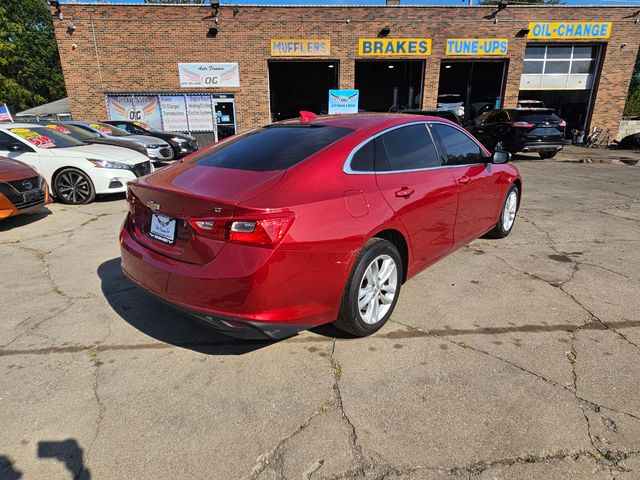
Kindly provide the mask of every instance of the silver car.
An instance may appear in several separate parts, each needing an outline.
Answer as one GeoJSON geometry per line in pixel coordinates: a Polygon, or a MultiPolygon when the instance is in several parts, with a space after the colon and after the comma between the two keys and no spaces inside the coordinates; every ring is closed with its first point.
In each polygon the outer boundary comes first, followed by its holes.
{"type": "Polygon", "coordinates": [[[112,140],[117,140],[118,145],[125,146],[129,145],[134,149],[143,149],[151,160],[160,162],[174,160],[174,152],[170,145],[164,140],[154,137],[139,135],[133,135],[126,131],[109,124],[99,122],[71,121],[64,123],[78,127],[93,133],[100,137],[112,140]]]}

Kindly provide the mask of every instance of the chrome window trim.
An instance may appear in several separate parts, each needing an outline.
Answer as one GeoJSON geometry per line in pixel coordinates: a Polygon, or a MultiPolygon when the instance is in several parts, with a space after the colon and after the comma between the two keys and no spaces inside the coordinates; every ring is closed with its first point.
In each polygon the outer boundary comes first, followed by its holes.
{"type": "Polygon", "coordinates": [[[420,121],[405,123],[388,128],[377,133],[369,137],[361,142],[353,148],[347,157],[343,165],[343,173],[350,175],[367,175],[386,174],[409,173],[441,169],[465,167],[483,164],[486,165],[486,162],[453,165],[441,164],[437,166],[426,167],[417,169],[381,171],[355,171],[351,169],[351,162],[353,157],[364,145],[378,137],[389,132],[402,127],[414,125],[424,125],[434,145],[436,152],[438,153],[439,161],[441,161],[439,144],[435,140],[429,126],[432,124],[441,124],[456,129],[465,135],[477,145],[484,155],[484,147],[474,138],[460,126],[439,121],[435,120],[431,121],[420,121]]]}

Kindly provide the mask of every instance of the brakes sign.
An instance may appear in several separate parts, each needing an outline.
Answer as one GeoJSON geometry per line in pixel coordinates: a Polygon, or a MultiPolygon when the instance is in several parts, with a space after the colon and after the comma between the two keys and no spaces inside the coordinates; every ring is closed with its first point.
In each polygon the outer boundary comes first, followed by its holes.
{"type": "Polygon", "coordinates": [[[55,147],[55,142],[51,138],[28,129],[22,128],[16,128],[9,130],[13,133],[24,139],[35,146],[44,149],[51,148],[55,147]]]}

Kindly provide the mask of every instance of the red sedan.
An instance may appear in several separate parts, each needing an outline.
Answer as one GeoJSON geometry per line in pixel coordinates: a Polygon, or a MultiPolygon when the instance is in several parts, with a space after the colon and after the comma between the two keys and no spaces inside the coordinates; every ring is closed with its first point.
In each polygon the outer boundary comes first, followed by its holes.
{"type": "Polygon", "coordinates": [[[394,114],[319,117],[303,113],[300,119],[272,124],[225,140],[178,163],[129,183],[129,210],[120,235],[123,270],[127,277],[150,293],[233,336],[278,338],[328,322],[355,336],[366,336],[380,329],[392,314],[403,283],[436,261],[480,236],[505,237],[513,227],[522,189],[522,179],[504,151],[492,155],[464,129],[442,118],[394,114]]]}

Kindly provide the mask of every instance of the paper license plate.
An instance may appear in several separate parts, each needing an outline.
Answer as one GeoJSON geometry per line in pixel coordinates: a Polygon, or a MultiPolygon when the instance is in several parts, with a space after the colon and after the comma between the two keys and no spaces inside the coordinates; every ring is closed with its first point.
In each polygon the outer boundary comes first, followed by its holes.
{"type": "Polygon", "coordinates": [[[150,231],[148,235],[152,238],[167,244],[173,244],[175,240],[176,220],[166,216],[158,214],[152,214],[150,231]]]}

